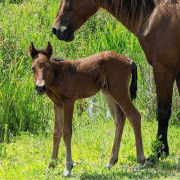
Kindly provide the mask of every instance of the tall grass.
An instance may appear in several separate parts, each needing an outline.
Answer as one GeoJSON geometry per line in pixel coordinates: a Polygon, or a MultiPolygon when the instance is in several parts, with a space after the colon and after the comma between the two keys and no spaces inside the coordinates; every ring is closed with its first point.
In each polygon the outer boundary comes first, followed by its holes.
{"type": "MultiPolygon", "coordinates": [[[[155,118],[156,110],[156,99],[155,86],[151,67],[148,65],[143,52],[136,37],[125,29],[120,23],[104,10],[101,10],[91,18],[76,32],[74,41],[69,43],[57,40],[55,36],[51,33],[51,28],[59,6],[59,0],[5,0],[0,2],[0,10],[1,14],[0,19],[0,100],[0,142],[4,140],[5,127],[8,123],[9,134],[17,134],[21,131],[26,130],[37,133],[49,128],[49,122],[54,119],[52,107],[52,104],[46,96],[40,97],[35,93],[33,75],[31,71],[31,66],[32,62],[28,54],[28,47],[31,41],[38,47],[46,47],[48,40],[52,43],[54,50],[54,56],[62,56],[66,59],[80,59],[98,52],[108,50],[112,50],[118,53],[127,55],[135,61],[138,67],[138,94],[137,99],[134,103],[142,115],[142,119],[150,121],[155,118]]],[[[85,123],[96,118],[98,113],[101,114],[103,108],[107,110],[104,100],[100,94],[88,100],[78,101],[76,104],[74,117],[75,123],[79,116],[86,116],[85,113],[91,111],[93,115],[93,118],[90,117],[85,123]]],[[[179,117],[176,108],[179,107],[177,93],[176,89],[174,98],[176,102],[173,105],[173,113],[172,120],[175,125],[179,117]]],[[[108,113],[104,113],[103,118],[108,117],[108,113]]]]}

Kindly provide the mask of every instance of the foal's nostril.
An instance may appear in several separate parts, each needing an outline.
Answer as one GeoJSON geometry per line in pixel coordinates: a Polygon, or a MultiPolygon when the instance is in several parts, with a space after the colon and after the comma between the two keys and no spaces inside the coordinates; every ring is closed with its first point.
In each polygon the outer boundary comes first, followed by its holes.
{"type": "Polygon", "coordinates": [[[45,85],[41,86],[36,85],[36,88],[37,92],[42,93],[44,93],[46,90],[46,86],[45,85]]]}
{"type": "Polygon", "coordinates": [[[56,34],[56,30],[57,29],[53,28],[52,29],[53,34],[57,35],[56,34]]]}

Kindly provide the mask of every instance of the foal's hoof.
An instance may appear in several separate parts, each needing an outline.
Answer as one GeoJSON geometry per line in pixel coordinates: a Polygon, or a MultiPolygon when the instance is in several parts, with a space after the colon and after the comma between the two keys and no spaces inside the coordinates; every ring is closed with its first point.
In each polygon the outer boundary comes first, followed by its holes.
{"type": "Polygon", "coordinates": [[[73,164],[68,164],[67,168],[66,166],[63,173],[63,177],[70,177],[71,175],[71,171],[73,167],[73,164]]]}
{"type": "Polygon", "coordinates": [[[112,167],[113,166],[118,162],[118,157],[114,158],[112,156],[106,166],[107,169],[108,167],[109,171],[112,167]]]}
{"type": "Polygon", "coordinates": [[[59,161],[60,163],[60,159],[58,158],[56,159],[51,159],[49,163],[48,168],[55,168],[57,165],[59,161]]]}
{"type": "Polygon", "coordinates": [[[71,171],[70,171],[66,169],[65,169],[63,173],[63,177],[70,177],[71,175],[71,171]]]}
{"type": "Polygon", "coordinates": [[[47,174],[51,173],[49,171],[49,169],[48,167],[45,171],[46,175],[47,174]]]}
{"type": "Polygon", "coordinates": [[[109,163],[104,167],[110,170],[111,169],[113,165],[109,163]]]}

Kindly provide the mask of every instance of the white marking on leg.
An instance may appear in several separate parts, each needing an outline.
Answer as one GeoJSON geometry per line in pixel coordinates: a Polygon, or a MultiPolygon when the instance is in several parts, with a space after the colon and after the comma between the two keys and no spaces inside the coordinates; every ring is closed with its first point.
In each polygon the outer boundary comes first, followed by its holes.
{"type": "Polygon", "coordinates": [[[110,163],[109,161],[106,166],[106,168],[111,169],[111,167],[114,165],[110,164],[110,163]]]}
{"type": "Polygon", "coordinates": [[[63,174],[64,177],[69,177],[71,175],[71,171],[73,167],[73,162],[70,155],[68,153],[67,156],[65,164],[65,168],[63,174]]]}

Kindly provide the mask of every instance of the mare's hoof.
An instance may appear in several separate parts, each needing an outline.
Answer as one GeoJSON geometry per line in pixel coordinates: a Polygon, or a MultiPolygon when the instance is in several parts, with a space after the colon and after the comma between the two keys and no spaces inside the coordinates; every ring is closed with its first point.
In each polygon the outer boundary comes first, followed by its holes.
{"type": "Polygon", "coordinates": [[[138,163],[135,168],[134,170],[135,172],[139,171],[143,171],[145,168],[144,163],[143,165],[138,163]]]}
{"type": "Polygon", "coordinates": [[[145,162],[144,166],[145,168],[148,167],[154,167],[158,161],[158,158],[156,156],[152,155],[148,157],[145,162]]]}

